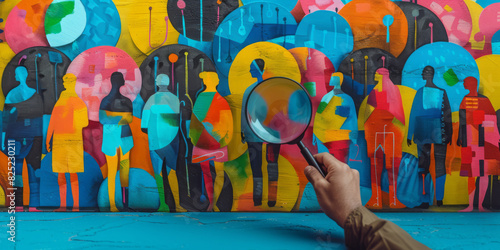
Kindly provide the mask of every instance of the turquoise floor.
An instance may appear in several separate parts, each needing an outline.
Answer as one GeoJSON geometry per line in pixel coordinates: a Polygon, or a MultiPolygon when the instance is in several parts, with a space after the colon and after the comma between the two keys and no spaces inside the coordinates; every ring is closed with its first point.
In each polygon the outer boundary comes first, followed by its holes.
{"type": "MultiPolygon", "coordinates": [[[[345,249],[343,230],[322,213],[180,213],[176,214],[164,213],[17,213],[16,218],[16,243],[9,242],[7,232],[8,214],[4,212],[0,214],[0,231],[3,236],[0,240],[0,249],[107,249],[111,248],[132,249],[180,248],[199,249],[345,249]]],[[[379,217],[391,220],[406,230],[416,239],[434,249],[500,249],[500,213],[378,213],[379,217]]]]}

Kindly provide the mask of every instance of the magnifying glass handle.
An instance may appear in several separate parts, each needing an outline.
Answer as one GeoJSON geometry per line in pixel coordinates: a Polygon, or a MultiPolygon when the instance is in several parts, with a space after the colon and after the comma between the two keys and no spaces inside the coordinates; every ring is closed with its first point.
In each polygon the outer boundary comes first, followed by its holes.
{"type": "Polygon", "coordinates": [[[320,172],[323,177],[326,177],[326,175],[322,168],[321,168],[316,160],[309,150],[302,142],[303,141],[300,141],[297,143],[303,156],[304,156],[309,165],[313,166],[314,167],[320,172]]]}

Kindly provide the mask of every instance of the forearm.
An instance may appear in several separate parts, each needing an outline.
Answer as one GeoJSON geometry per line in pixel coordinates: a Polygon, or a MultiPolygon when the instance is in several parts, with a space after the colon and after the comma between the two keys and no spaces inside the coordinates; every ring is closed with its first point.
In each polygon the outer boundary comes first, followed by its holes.
{"type": "Polygon", "coordinates": [[[380,219],[365,207],[361,206],[351,212],[346,221],[344,226],[345,234],[345,240],[346,246],[350,249],[428,249],[426,246],[412,238],[408,233],[395,224],[389,221],[380,219]]]}

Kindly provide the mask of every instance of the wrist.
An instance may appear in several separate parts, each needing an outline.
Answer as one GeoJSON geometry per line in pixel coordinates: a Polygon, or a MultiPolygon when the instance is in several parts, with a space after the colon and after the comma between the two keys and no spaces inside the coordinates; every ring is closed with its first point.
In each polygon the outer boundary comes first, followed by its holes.
{"type": "Polygon", "coordinates": [[[352,217],[356,214],[358,210],[365,208],[364,206],[360,205],[346,210],[343,218],[338,225],[345,229],[348,225],[351,220],[352,222],[351,217],[352,217]]]}

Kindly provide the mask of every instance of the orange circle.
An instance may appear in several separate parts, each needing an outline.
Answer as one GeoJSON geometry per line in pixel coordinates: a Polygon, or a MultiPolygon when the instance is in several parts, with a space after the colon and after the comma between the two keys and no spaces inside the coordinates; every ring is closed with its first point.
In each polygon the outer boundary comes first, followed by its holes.
{"type": "Polygon", "coordinates": [[[170,54],[168,58],[171,63],[176,63],[178,60],[178,55],[177,55],[173,53],[171,54],[170,54]]]}
{"type": "Polygon", "coordinates": [[[359,0],[352,1],[345,5],[338,13],[345,18],[351,26],[354,37],[354,51],[365,48],[379,48],[387,51],[396,57],[400,55],[406,46],[408,34],[408,22],[402,10],[390,0],[359,0]],[[387,26],[384,25],[383,19],[386,15],[390,15],[394,18],[394,22],[389,27],[389,43],[387,43],[387,26]]]}

